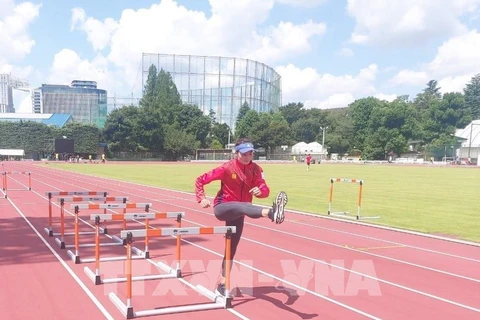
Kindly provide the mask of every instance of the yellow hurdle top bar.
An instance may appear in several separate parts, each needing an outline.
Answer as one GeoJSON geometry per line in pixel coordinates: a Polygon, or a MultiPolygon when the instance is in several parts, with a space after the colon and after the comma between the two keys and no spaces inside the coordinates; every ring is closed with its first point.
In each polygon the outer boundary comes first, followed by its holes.
{"type": "Polygon", "coordinates": [[[363,180],[355,179],[338,178],[330,178],[330,182],[332,183],[335,182],[339,182],[354,183],[358,183],[363,184],[363,180]]]}
{"type": "Polygon", "coordinates": [[[66,197],[62,198],[57,198],[58,203],[59,202],[63,199],[64,202],[74,202],[93,201],[128,201],[128,197],[66,197]]]}
{"type": "Polygon", "coordinates": [[[73,195],[71,196],[80,195],[86,195],[84,196],[90,195],[92,196],[97,195],[99,196],[108,195],[108,192],[104,191],[53,191],[51,192],[46,192],[46,195],[57,196],[64,196],[73,195]]]}
{"type": "Polygon", "coordinates": [[[91,220],[95,220],[97,216],[102,220],[108,221],[109,220],[121,221],[131,219],[154,219],[173,218],[177,218],[179,214],[183,218],[186,214],[183,212],[160,212],[156,213],[137,213],[115,214],[91,214],[90,217],[91,220]]]}
{"type": "Polygon", "coordinates": [[[217,227],[195,227],[173,228],[169,228],[151,229],[147,230],[143,229],[137,230],[121,230],[121,238],[126,238],[128,233],[131,233],[133,237],[143,237],[147,236],[151,237],[156,236],[166,236],[189,235],[214,234],[226,234],[230,229],[232,233],[236,233],[236,227],[232,226],[221,226],[217,227]]]}
{"type": "Polygon", "coordinates": [[[124,208],[122,209],[132,208],[130,209],[137,208],[144,208],[147,206],[152,209],[152,204],[150,203],[109,203],[107,204],[71,204],[71,207],[73,210],[76,206],[80,209],[89,209],[87,210],[94,209],[117,209],[124,208]]]}

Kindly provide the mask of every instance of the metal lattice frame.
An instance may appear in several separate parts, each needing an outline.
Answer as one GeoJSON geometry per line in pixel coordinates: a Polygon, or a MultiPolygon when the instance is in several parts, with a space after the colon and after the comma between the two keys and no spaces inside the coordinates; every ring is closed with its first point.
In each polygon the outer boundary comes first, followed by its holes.
{"type": "Polygon", "coordinates": [[[196,105],[206,114],[211,110],[215,111],[217,122],[227,124],[233,129],[240,106],[247,102],[250,108],[258,112],[276,111],[281,105],[281,77],[274,69],[260,62],[240,58],[165,54],[143,53],[142,58],[142,86],[145,87],[150,66],[155,65],[158,71],[162,69],[170,73],[181,96],[183,102],[196,105]]]}
{"type": "Polygon", "coordinates": [[[15,112],[13,101],[13,89],[16,89],[24,91],[29,91],[29,81],[15,77],[8,74],[0,74],[0,113],[8,113],[15,112]]]}

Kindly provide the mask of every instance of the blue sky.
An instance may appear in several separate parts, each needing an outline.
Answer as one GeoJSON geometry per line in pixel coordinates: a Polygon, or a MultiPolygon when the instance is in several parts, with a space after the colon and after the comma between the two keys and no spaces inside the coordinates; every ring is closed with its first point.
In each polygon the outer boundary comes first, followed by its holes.
{"type": "MultiPolygon", "coordinates": [[[[423,89],[429,80],[436,79],[443,92],[461,91],[472,76],[480,72],[480,0],[274,0],[139,0],[91,1],[51,0],[23,2],[15,0],[0,0],[0,71],[29,80],[32,87],[47,83],[69,84],[73,79],[87,79],[97,81],[100,88],[107,89],[111,97],[141,97],[141,75],[139,71],[142,52],[150,52],[201,55],[217,55],[247,58],[262,62],[276,69],[282,75],[283,91],[283,103],[302,102],[309,108],[326,108],[343,107],[359,98],[373,96],[388,100],[394,99],[397,95],[408,94],[412,97],[423,89]]],[[[28,98],[22,93],[16,92],[17,112],[30,112],[28,98]]]]}

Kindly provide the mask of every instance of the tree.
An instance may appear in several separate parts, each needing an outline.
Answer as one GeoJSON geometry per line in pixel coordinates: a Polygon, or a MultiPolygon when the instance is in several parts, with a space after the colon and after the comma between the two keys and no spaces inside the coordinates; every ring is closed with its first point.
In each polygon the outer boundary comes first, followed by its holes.
{"type": "Polygon", "coordinates": [[[427,84],[427,86],[423,91],[422,93],[419,93],[414,101],[415,105],[421,110],[423,110],[427,109],[433,104],[437,102],[441,99],[441,93],[438,91],[442,88],[437,87],[437,81],[435,80],[430,80],[427,84]]]}
{"type": "Polygon", "coordinates": [[[258,120],[253,124],[251,128],[251,132],[250,136],[255,143],[259,147],[264,147],[267,151],[274,147],[289,143],[291,139],[290,136],[290,130],[287,122],[283,117],[281,113],[260,113],[258,116],[258,120]]]}
{"type": "Polygon", "coordinates": [[[150,105],[154,103],[156,94],[157,74],[157,70],[156,66],[152,64],[149,69],[146,84],[144,89],[144,93],[141,100],[140,101],[140,105],[143,106],[150,105]]]}
{"type": "Polygon", "coordinates": [[[305,116],[303,107],[304,107],[303,103],[290,103],[286,105],[279,108],[279,111],[283,116],[287,122],[290,126],[294,123],[299,120],[305,116]]]}
{"type": "Polygon", "coordinates": [[[456,128],[462,128],[468,124],[471,120],[469,111],[465,105],[465,100],[463,94],[459,93],[446,93],[440,101],[430,106],[426,112],[426,116],[424,122],[425,141],[428,143],[438,138],[442,135],[449,135],[454,133],[456,128]]]}
{"type": "Polygon", "coordinates": [[[373,97],[367,97],[369,98],[358,99],[349,106],[350,111],[349,114],[352,120],[353,131],[355,132],[354,141],[353,143],[356,148],[363,150],[366,146],[368,137],[372,135],[374,131],[381,126],[381,112],[379,111],[387,102],[378,99],[373,97]]]}
{"type": "MultiPolygon", "coordinates": [[[[245,101],[242,106],[241,106],[237,115],[235,126],[236,127],[237,127],[239,123],[240,123],[247,113],[247,112],[251,110],[247,102],[245,101]]],[[[237,134],[236,135],[237,137],[241,137],[237,134]]]]}
{"type": "Polygon", "coordinates": [[[178,116],[182,103],[180,95],[170,73],[165,71],[161,69],[158,75],[155,90],[155,108],[160,111],[160,115],[164,124],[173,124],[178,116]]]}
{"type": "Polygon", "coordinates": [[[193,135],[188,133],[184,130],[180,130],[172,126],[167,126],[165,137],[164,146],[168,159],[173,160],[178,160],[186,156],[195,154],[195,150],[199,148],[200,144],[193,135]]]}
{"type": "Polygon", "coordinates": [[[465,106],[469,109],[472,119],[475,120],[480,119],[480,73],[474,76],[466,86],[464,90],[465,100],[465,106]]]}
{"type": "Polygon", "coordinates": [[[99,142],[101,141],[102,132],[99,128],[93,125],[72,122],[68,124],[64,127],[60,129],[60,134],[69,138],[74,139],[74,149],[75,153],[92,153],[96,154],[98,149],[99,142]]]}
{"type": "Polygon", "coordinates": [[[424,92],[433,96],[436,98],[441,98],[440,87],[437,87],[438,83],[436,80],[430,80],[427,84],[427,88],[426,88],[423,90],[424,92]]]}
{"type": "Polygon", "coordinates": [[[253,110],[248,110],[246,114],[242,117],[240,121],[237,121],[237,124],[235,130],[235,136],[238,138],[245,137],[249,137],[253,131],[252,129],[255,124],[259,121],[259,114],[257,111],[253,110]]]}
{"type": "Polygon", "coordinates": [[[292,135],[295,141],[302,141],[308,143],[315,141],[320,129],[319,128],[319,123],[315,119],[309,118],[303,118],[294,122],[291,126],[292,135]]]}
{"type": "Polygon", "coordinates": [[[340,110],[327,110],[327,117],[324,126],[328,126],[328,134],[326,134],[325,144],[328,148],[330,154],[333,153],[338,153],[342,154],[353,150],[354,132],[353,127],[352,120],[348,112],[349,108],[345,108],[340,110]]]}
{"type": "Polygon", "coordinates": [[[132,152],[139,151],[139,137],[142,135],[144,126],[143,125],[138,129],[137,124],[141,123],[138,118],[140,109],[134,106],[125,106],[121,108],[113,110],[108,116],[103,130],[106,141],[109,146],[109,150],[114,151],[127,151],[132,152]]]}
{"type": "Polygon", "coordinates": [[[229,141],[228,142],[229,133],[230,129],[227,124],[223,123],[224,124],[215,123],[212,127],[211,131],[211,135],[213,136],[212,142],[211,142],[209,147],[214,148],[212,145],[215,140],[220,144],[221,148],[223,148],[227,145],[229,141]]]}

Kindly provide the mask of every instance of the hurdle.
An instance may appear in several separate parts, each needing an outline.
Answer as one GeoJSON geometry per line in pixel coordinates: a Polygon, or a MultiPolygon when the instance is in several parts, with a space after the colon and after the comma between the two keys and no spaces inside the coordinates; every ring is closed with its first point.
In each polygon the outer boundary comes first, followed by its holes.
{"type": "MultiPolygon", "coordinates": [[[[152,205],[151,203],[108,203],[106,204],[72,204],[70,208],[74,208],[74,245],[66,245],[63,243],[63,248],[74,248],[75,252],[68,250],[67,254],[72,260],[76,264],[82,263],[79,252],[80,247],[91,247],[96,245],[94,244],[79,244],[79,215],[80,209],[85,209],[89,210],[96,209],[125,209],[144,208],[145,212],[149,212],[149,210],[152,205]]],[[[123,240],[120,239],[120,242],[106,243],[100,245],[104,246],[115,246],[124,245],[123,240]]],[[[54,240],[61,246],[62,244],[58,240],[58,238],[54,240]]],[[[113,240],[118,241],[119,237],[112,237],[113,240]]]]}
{"type": "MultiPolygon", "coordinates": [[[[61,239],[60,244],[64,243],[64,236],[70,235],[75,235],[75,233],[65,233],[64,226],[64,208],[65,202],[83,202],[87,201],[89,202],[98,201],[102,201],[106,203],[110,201],[120,201],[123,203],[127,203],[129,197],[120,196],[122,197],[105,196],[101,197],[81,196],[70,197],[58,198],[57,201],[60,202],[60,223],[61,227],[60,234],[53,233],[53,235],[60,235],[61,239]]],[[[96,232],[80,232],[81,235],[93,234],[96,232]]],[[[102,230],[103,234],[108,234],[108,230],[106,226],[102,230]]],[[[104,213],[106,213],[106,209],[104,209],[104,213]]]]}
{"type": "MultiPolygon", "coordinates": [[[[3,196],[3,198],[7,199],[7,193],[3,190],[5,190],[6,180],[6,175],[3,171],[1,174],[2,174],[2,188],[0,190],[2,192],[3,196]]],[[[3,167],[3,164],[2,165],[3,167]]]]}
{"type": "Polygon", "coordinates": [[[363,219],[375,219],[381,217],[373,217],[361,216],[361,210],[362,194],[364,182],[363,180],[354,179],[338,178],[330,178],[330,184],[329,199],[328,210],[327,214],[331,216],[335,216],[358,220],[363,219]],[[356,216],[349,216],[350,212],[342,211],[344,212],[332,212],[333,194],[334,187],[333,186],[335,182],[351,183],[356,184],[358,183],[359,187],[358,197],[357,204],[357,211],[356,216]]]}
{"type": "Polygon", "coordinates": [[[224,226],[220,227],[196,227],[174,228],[167,228],[144,230],[125,230],[121,231],[121,237],[126,239],[127,254],[126,271],[126,304],[115,293],[111,292],[108,296],[112,302],[127,319],[145,316],[149,316],[198,311],[217,309],[224,309],[232,307],[230,293],[230,275],[231,255],[231,235],[236,232],[236,228],[231,226],[224,226]],[[225,286],[226,288],[225,297],[216,294],[200,285],[195,286],[195,290],[212,301],[212,303],[185,305],[173,307],[166,307],[148,310],[134,311],[132,303],[132,261],[131,256],[132,252],[131,245],[133,241],[133,237],[141,237],[147,234],[150,236],[169,236],[192,235],[221,234],[225,234],[226,252],[225,256],[226,260],[225,286]]]}
{"type": "MultiPolygon", "coordinates": [[[[145,227],[145,253],[133,246],[132,249],[137,255],[146,259],[150,259],[148,248],[149,239],[148,235],[149,226],[148,219],[176,218],[178,228],[181,228],[181,222],[186,213],[182,212],[160,212],[156,213],[143,213],[139,214],[135,213],[123,214],[100,214],[98,215],[92,214],[90,219],[95,221],[95,259],[83,259],[82,262],[95,262],[95,273],[88,267],[84,267],[84,271],[95,285],[110,283],[126,282],[128,278],[116,278],[102,279],[100,275],[100,261],[112,261],[125,260],[126,256],[118,257],[114,257],[100,258],[100,233],[99,229],[100,220],[111,220],[144,219],[146,220],[145,227]]],[[[181,278],[180,257],[180,248],[181,236],[178,234],[176,245],[176,270],[161,262],[156,262],[155,264],[167,273],[162,275],[157,275],[137,277],[133,277],[131,281],[147,280],[171,278],[181,278]]],[[[122,244],[126,245],[126,238],[125,242],[122,244]]]]}
{"type": "MultiPolygon", "coordinates": [[[[53,196],[102,196],[106,197],[109,193],[105,191],[50,191],[45,193],[48,198],[48,226],[44,230],[50,237],[54,236],[53,228],[53,224],[52,201],[53,196]]],[[[63,221],[62,214],[65,214],[60,206],[61,221],[63,221]]],[[[58,232],[56,236],[60,235],[58,232]]]]}
{"type": "Polygon", "coordinates": [[[10,189],[8,190],[15,191],[22,191],[26,190],[30,191],[32,190],[31,185],[31,172],[27,171],[6,171],[2,173],[3,177],[2,178],[2,189],[4,196],[4,198],[7,198],[7,189],[8,191],[7,184],[7,175],[12,174],[22,174],[27,175],[28,173],[28,187],[25,189],[10,189]]]}

